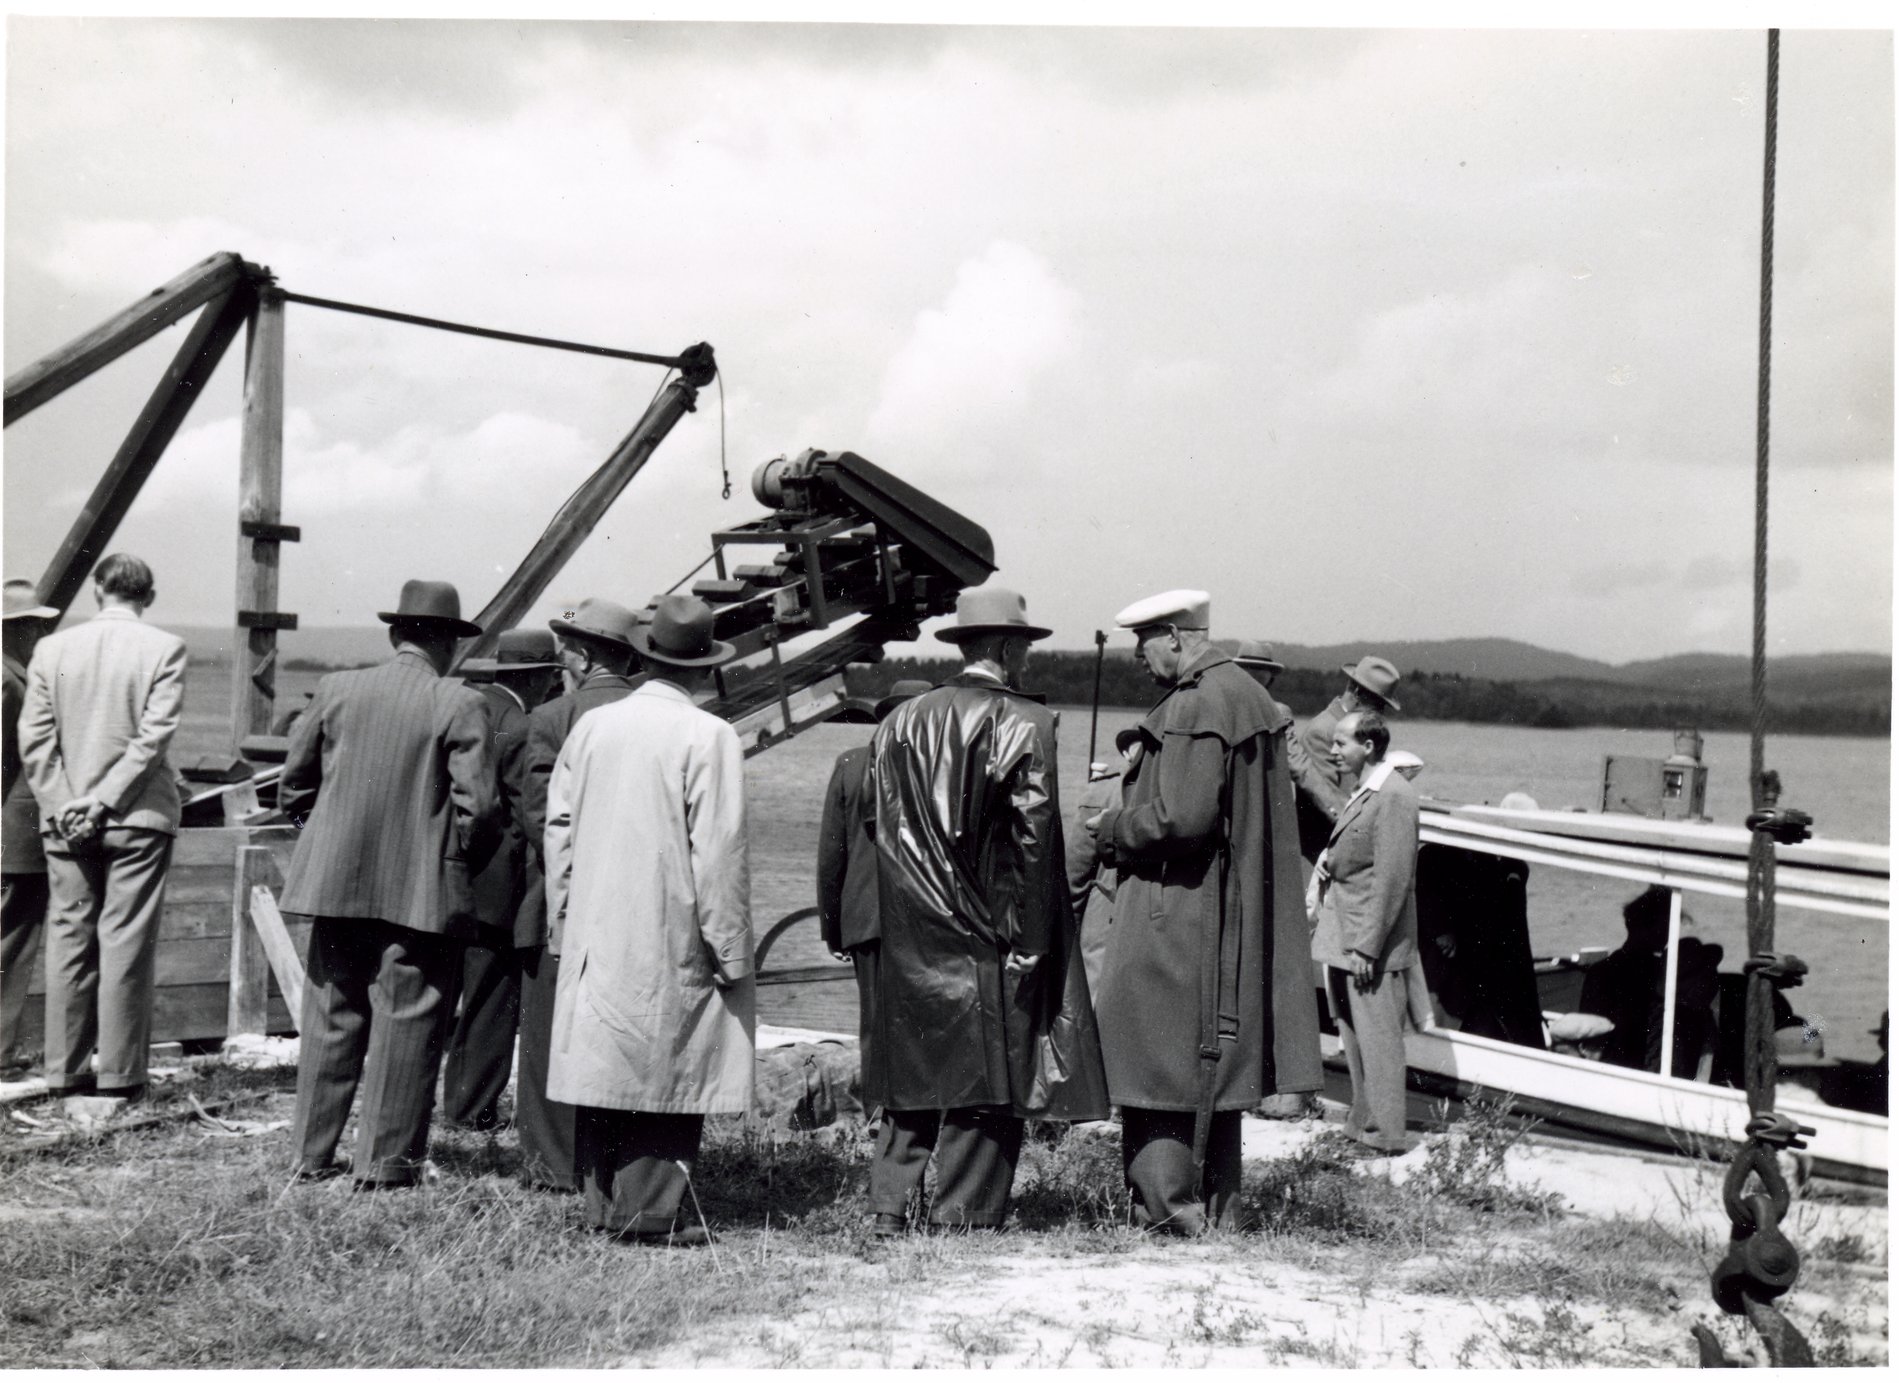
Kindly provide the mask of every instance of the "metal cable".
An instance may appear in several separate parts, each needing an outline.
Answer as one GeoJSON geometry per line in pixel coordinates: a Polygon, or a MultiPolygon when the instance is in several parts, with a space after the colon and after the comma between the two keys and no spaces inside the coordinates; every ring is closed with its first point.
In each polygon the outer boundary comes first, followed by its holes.
{"type": "Polygon", "coordinates": [[[285,291],[281,294],[285,301],[356,315],[360,315],[460,334],[591,355],[678,368],[682,365],[682,357],[638,352],[492,329],[285,291]]]}

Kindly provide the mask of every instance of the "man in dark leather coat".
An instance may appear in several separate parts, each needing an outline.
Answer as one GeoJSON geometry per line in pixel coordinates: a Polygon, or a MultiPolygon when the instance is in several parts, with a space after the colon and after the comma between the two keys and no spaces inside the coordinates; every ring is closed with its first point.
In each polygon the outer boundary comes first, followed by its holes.
{"type": "Polygon", "coordinates": [[[937,635],[960,646],[965,669],[942,686],[905,703],[884,721],[873,740],[870,785],[874,806],[881,936],[877,1007],[865,1055],[865,1103],[884,1107],[870,1185],[875,1234],[901,1234],[934,1150],[939,1184],[929,1220],[944,1227],[999,1228],[1005,1219],[1025,1116],[1092,1120],[1108,1113],[1099,1046],[1066,892],[1052,712],[1015,691],[1031,642],[1051,632],[1028,624],[1020,594],[987,586],[959,597],[956,626],[937,635]]]}
{"type": "Polygon", "coordinates": [[[1315,993],[1312,983],[1292,781],[1284,749],[1287,718],[1257,682],[1209,640],[1206,592],[1172,591],[1129,606],[1116,621],[1134,632],[1151,675],[1169,689],[1141,724],[1140,754],[1123,779],[1123,804],[1093,819],[1098,849],[1119,868],[1116,903],[1098,1006],[1111,1097],[1122,1108],[1124,1161],[1141,1223],[1174,1234],[1236,1224],[1240,1168],[1240,1114],[1269,1094],[1317,1090],[1321,1084],[1315,993]]]}

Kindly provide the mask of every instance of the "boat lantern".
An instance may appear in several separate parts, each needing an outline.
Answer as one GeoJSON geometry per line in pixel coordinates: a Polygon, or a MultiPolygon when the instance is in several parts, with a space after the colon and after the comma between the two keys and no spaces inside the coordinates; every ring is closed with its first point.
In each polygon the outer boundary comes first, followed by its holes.
{"type": "Polygon", "coordinates": [[[1601,810],[1671,820],[1704,820],[1707,770],[1700,757],[1704,740],[1697,729],[1689,728],[1675,731],[1675,752],[1664,760],[1617,755],[1605,756],[1601,810]]]}

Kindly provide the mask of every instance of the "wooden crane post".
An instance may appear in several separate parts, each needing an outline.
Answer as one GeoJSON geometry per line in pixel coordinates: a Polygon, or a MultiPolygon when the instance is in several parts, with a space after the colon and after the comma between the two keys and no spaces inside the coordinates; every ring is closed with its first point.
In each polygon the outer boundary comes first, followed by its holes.
{"type": "Polygon", "coordinates": [[[240,462],[239,544],[236,577],[236,625],[232,670],[232,736],[234,744],[270,731],[275,703],[278,630],[297,628],[297,616],[278,612],[280,544],[300,539],[300,529],[280,523],[282,496],[284,349],[284,296],[274,285],[260,288],[247,339],[240,462]]]}

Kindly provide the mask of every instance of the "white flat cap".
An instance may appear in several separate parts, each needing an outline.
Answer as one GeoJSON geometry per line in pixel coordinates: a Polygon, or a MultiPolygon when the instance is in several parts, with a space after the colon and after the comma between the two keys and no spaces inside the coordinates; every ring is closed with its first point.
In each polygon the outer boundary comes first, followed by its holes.
{"type": "Polygon", "coordinates": [[[1135,602],[1116,614],[1115,622],[1121,629],[1134,629],[1147,626],[1169,624],[1182,629],[1207,630],[1210,623],[1210,594],[1203,590],[1178,589],[1158,594],[1135,602]]]}

